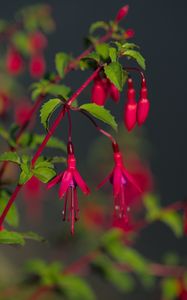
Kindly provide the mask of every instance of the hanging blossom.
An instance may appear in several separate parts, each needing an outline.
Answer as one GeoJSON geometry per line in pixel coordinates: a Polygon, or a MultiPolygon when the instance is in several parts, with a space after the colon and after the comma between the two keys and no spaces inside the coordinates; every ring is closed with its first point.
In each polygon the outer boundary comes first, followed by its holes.
{"type": "Polygon", "coordinates": [[[76,160],[74,154],[73,146],[71,142],[69,142],[68,145],[67,169],[54,178],[53,180],[49,182],[47,187],[48,189],[59,183],[60,183],[59,196],[60,199],[65,198],[64,203],[64,208],[62,212],[63,220],[64,221],[66,220],[67,216],[67,210],[69,210],[68,217],[68,221],[71,221],[71,233],[73,236],[74,232],[74,226],[75,222],[79,219],[79,209],[77,193],[77,185],[81,189],[84,194],[89,195],[90,191],[87,185],[83,179],[82,178],[76,167],[76,160]]]}
{"type": "Polygon", "coordinates": [[[140,188],[139,187],[136,182],[126,169],[123,163],[122,155],[117,144],[113,144],[114,154],[114,162],[115,164],[113,169],[111,173],[100,183],[98,187],[100,188],[101,187],[109,180],[113,186],[114,208],[114,217],[115,221],[117,219],[122,220],[126,223],[128,222],[128,218],[127,214],[129,209],[127,202],[126,195],[126,188],[128,183],[132,185],[135,189],[141,192],[140,188]]]}

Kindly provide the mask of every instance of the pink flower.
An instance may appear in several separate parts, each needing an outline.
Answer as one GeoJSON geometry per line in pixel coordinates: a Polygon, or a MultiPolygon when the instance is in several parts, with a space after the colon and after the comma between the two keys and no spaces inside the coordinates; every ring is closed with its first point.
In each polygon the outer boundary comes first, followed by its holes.
{"type": "Polygon", "coordinates": [[[63,217],[63,221],[65,221],[66,219],[67,204],[69,207],[69,214],[68,221],[71,220],[71,233],[74,234],[74,224],[79,218],[78,216],[79,210],[77,194],[77,185],[81,189],[84,194],[89,195],[90,191],[87,185],[84,181],[76,168],[76,160],[74,155],[73,148],[71,143],[69,143],[68,146],[68,150],[67,169],[54,178],[53,180],[49,182],[47,187],[48,189],[59,183],[60,183],[59,196],[61,200],[65,195],[64,208],[62,212],[63,217]]]}
{"type": "Polygon", "coordinates": [[[24,62],[22,57],[18,51],[14,49],[12,49],[8,51],[6,59],[6,63],[7,71],[12,75],[16,75],[20,74],[23,70],[24,62]]]}
{"type": "Polygon", "coordinates": [[[102,186],[109,180],[113,186],[114,208],[114,218],[120,219],[124,219],[127,223],[128,219],[127,214],[129,208],[128,208],[126,196],[126,189],[127,183],[130,183],[133,187],[139,191],[140,191],[140,189],[133,178],[126,169],[123,163],[122,155],[119,151],[117,144],[115,144],[114,151],[114,160],[115,164],[113,169],[111,173],[99,184],[99,188],[102,186]]]}
{"type": "Polygon", "coordinates": [[[44,57],[40,54],[38,55],[34,55],[31,59],[29,65],[29,69],[30,75],[34,78],[41,78],[44,74],[46,70],[46,63],[44,57]]]}

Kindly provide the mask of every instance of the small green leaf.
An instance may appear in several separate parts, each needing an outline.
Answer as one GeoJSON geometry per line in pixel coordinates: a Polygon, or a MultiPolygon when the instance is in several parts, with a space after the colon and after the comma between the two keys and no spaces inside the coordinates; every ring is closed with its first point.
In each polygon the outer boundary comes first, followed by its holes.
{"type": "MultiPolygon", "coordinates": [[[[18,211],[14,203],[9,210],[8,212],[5,220],[7,224],[11,226],[16,227],[19,225],[19,216],[18,211]]],[[[6,205],[7,204],[10,197],[10,194],[5,190],[1,190],[0,193],[0,204],[1,202],[0,209],[0,214],[2,213],[6,205]]]]}
{"type": "Polygon", "coordinates": [[[146,194],[143,198],[143,200],[145,207],[147,211],[146,215],[146,219],[149,221],[153,221],[157,219],[159,215],[161,210],[159,202],[159,198],[155,195],[151,194],[146,194]]]}
{"type": "Polygon", "coordinates": [[[52,179],[56,174],[55,170],[51,168],[45,167],[38,167],[33,170],[33,174],[41,181],[44,183],[46,183],[52,179]]]}
{"type": "Polygon", "coordinates": [[[26,55],[28,55],[30,51],[29,44],[29,39],[27,34],[23,32],[20,31],[16,32],[13,36],[12,41],[15,46],[15,48],[21,52],[22,53],[26,55]]]}
{"type": "Polygon", "coordinates": [[[178,294],[178,280],[174,278],[165,278],[164,280],[163,278],[162,285],[162,291],[163,299],[169,300],[173,300],[177,298],[178,294]]]}
{"type": "Polygon", "coordinates": [[[88,103],[80,106],[80,109],[87,111],[90,114],[96,118],[104,122],[109,125],[115,130],[117,130],[117,124],[114,118],[111,114],[110,111],[106,110],[104,107],[97,105],[93,103],[88,103]]]}
{"type": "Polygon", "coordinates": [[[96,44],[95,48],[96,50],[96,51],[103,60],[107,60],[109,57],[109,45],[105,43],[101,43],[103,44],[96,44]]]}
{"type": "Polygon", "coordinates": [[[0,155],[0,161],[8,161],[19,164],[21,163],[19,155],[15,152],[11,152],[11,151],[9,152],[4,152],[4,153],[0,155]]]}
{"type": "Polygon", "coordinates": [[[37,241],[40,242],[44,242],[45,240],[43,237],[34,232],[24,232],[20,234],[22,235],[24,239],[37,241]]]}
{"type": "Polygon", "coordinates": [[[109,56],[112,62],[116,62],[117,60],[117,52],[116,48],[112,47],[110,47],[109,50],[109,56]]]}
{"type": "Polygon", "coordinates": [[[15,232],[11,231],[4,230],[0,231],[0,244],[18,245],[22,245],[22,247],[25,243],[25,241],[23,237],[20,233],[15,232]]]}
{"type": "Polygon", "coordinates": [[[58,96],[56,97],[60,96],[64,98],[66,100],[67,100],[70,94],[71,90],[68,86],[61,84],[49,84],[49,85],[46,90],[46,91],[48,94],[52,94],[54,96],[58,96]]]}
{"type": "Polygon", "coordinates": [[[121,91],[122,91],[123,85],[123,79],[124,75],[122,67],[120,63],[118,62],[113,62],[108,65],[105,66],[104,69],[106,75],[109,80],[121,91]]]}
{"type": "Polygon", "coordinates": [[[96,21],[98,22],[93,22],[95,23],[91,24],[89,31],[90,35],[91,34],[98,29],[101,29],[108,30],[109,26],[106,22],[102,21],[96,21]]]}
{"type": "Polygon", "coordinates": [[[83,59],[87,59],[96,60],[94,61],[98,62],[100,61],[100,57],[98,53],[94,51],[95,52],[92,52],[88,55],[83,58],[83,59]]]}
{"type": "Polygon", "coordinates": [[[61,276],[58,281],[58,288],[60,288],[62,292],[68,300],[94,300],[96,299],[91,289],[87,283],[86,282],[86,281],[78,277],[71,275],[67,275],[65,276],[61,276]]]}
{"type": "Polygon", "coordinates": [[[68,64],[71,59],[71,57],[67,54],[63,52],[59,52],[61,53],[57,53],[55,57],[55,61],[56,69],[60,77],[63,78],[64,76],[65,68],[66,68],[68,64]]]}
{"type": "Polygon", "coordinates": [[[51,99],[45,103],[42,107],[40,111],[41,122],[46,130],[47,128],[48,130],[48,126],[49,120],[53,112],[61,105],[62,105],[62,101],[60,99],[56,98],[55,99],[51,99]]]}
{"type": "Polygon", "coordinates": [[[129,57],[135,59],[138,64],[139,64],[141,68],[145,70],[146,67],[145,63],[145,61],[144,57],[140,54],[141,53],[135,50],[126,50],[125,52],[124,50],[124,55],[129,57]]]}
{"type": "Polygon", "coordinates": [[[33,174],[30,168],[27,163],[22,163],[21,166],[21,170],[22,170],[20,174],[19,183],[20,184],[22,185],[26,183],[26,182],[30,180],[33,175],[33,174]]]}
{"type": "Polygon", "coordinates": [[[120,47],[119,44],[118,44],[120,51],[123,51],[123,53],[127,50],[134,49],[135,48],[139,48],[139,46],[133,43],[129,43],[127,42],[123,44],[120,44],[120,47]]]}
{"type": "Polygon", "coordinates": [[[162,212],[161,213],[159,219],[167,225],[168,225],[173,232],[178,238],[182,236],[183,234],[183,222],[182,217],[178,212],[172,211],[164,211],[162,212]]]}

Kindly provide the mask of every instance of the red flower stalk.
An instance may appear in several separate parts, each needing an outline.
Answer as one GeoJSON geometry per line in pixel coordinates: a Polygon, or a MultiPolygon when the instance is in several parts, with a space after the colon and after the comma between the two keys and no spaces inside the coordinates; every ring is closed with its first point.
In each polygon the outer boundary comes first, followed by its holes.
{"type": "Polygon", "coordinates": [[[43,76],[45,72],[46,68],[46,64],[43,56],[41,55],[37,55],[32,57],[29,65],[29,69],[30,73],[33,78],[39,78],[43,76]]]}
{"type": "Polygon", "coordinates": [[[113,169],[111,173],[100,183],[98,187],[100,188],[101,187],[109,180],[113,186],[114,206],[114,218],[120,219],[124,219],[127,223],[128,219],[127,214],[128,208],[126,196],[126,189],[127,183],[129,183],[136,189],[140,192],[142,191],[140,189],[133,178],[126,169],[123,163],[122,155],[120,152],[117,144],[115,144],[114,146],[113,144],[114,150],[114,160],[115,164],[113,169]]]}
{"type": "Polygon", "coordinates": [[[136,96],[135,90],[133,86],[133,82],[131,78],[129,78],[128,81],[127,99],[127,103],[125,104],[124,113],[124,123],[128,131],[131,131],[134,127],[136,123],[136,116],[137,108],[137,104],[135,100],[135,96],[136,96]]]}
{"type": "Polygon", "coordinates": [[[91,101],[96,104],[102,106],[104,106],[107,98],[107,93],[106,82],[104,81],[100,78],[96,78],[93,85],[91,92],[91,101]]]}
{"type": "Polygon", "coordinates": [[[142,85],[140,93],[140,99],[138,103],[137,110],[137,122],[140,127],[146,120],[147,119],[150,107],[150,103],[147,97],[147,90],[146,81],[144,77],[142,80],[142,85]]]}
{"type": "Polygon", "coordinates": [[[122,7],[118,12],[116,16],[115,21],[117,23],[121,21],[121,20],[127,16],[129,9],[129,5],[126,5],[122,7]]]}
{"type": "Polygon", "coordinates": [[[129,39],[134,37],[135,33],[134,29],[129,28],[129,29],[126,30],[124,34],[125,39],[129,39]]]}
{"type": "Polygon", "coordinates": [[[68,145],[68,152],[67,167],[66,171],[63,172],[57,176],[51,181],[49,182],[47,187],[50,188],[57,184],[57,183],[61,182],[59,192],[59,198],[62,199],[65,195],[64,208],[62,212],[63,217],[63,221],[65,221],[66,217],[67,205],[69,205],[69,214],[68,221],[71,220],[71,233],[73,236],[74,232],[74,224],[79,218],[78,214],[79,212],[78,200],[77,195],[77,185],[81,189],[84,194],[89,195],[90,191],[88,187],[84,181],[76,168],[76,160],[74,154],[73,146],[71,142],[69,142],[68,145]]]}
{"type": "Polygon", "coordinates": [[[23,65],[24,65],[22,56],[15,49],[11,49],[10,51],[9,49],[6,59],[6,63],[7,71],[12,75],[17,75],[21,73],[23,69],[23,65]]]}

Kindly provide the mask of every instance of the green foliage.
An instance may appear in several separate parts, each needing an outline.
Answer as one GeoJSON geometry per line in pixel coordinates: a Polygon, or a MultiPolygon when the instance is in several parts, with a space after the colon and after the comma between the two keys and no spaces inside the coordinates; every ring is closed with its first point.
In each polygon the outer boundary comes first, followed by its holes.
{"type": "Polygon", "coordinates": [[[32,99],[35,100],[41,95],[45,95],[47,94],[55,96],[59,96],[65,99],[66,99],[69,97],[71,90],[69,87],[63,84],[57,84],[53,83],[48,80],[44,79],[42,79],[42,80],[36,83],[33,83],[31,87],[32,91],[32,99]]]}
{"type": "Polygon", "coordinates": [[[29,41],[28,36],[25,32],[21,31],[18,32],[13,35],[12,42],[17,50],[18,50],[25,55],[28,55],[30,51],[29,45],[29,41]]]}
{"type": "Polygon", "coordinates": [[[100,120],[109,125],[115,130],[117,130],[117,124],[114,118],[108,110],[106,109],[105,108],[93,103],[88,103],[80,106],[79,108],[87,112],[91,115],[100,120]]]}
{"type": "Polygon", "coordinates": [[[109,49],[109,56],[111,60],[111,62],[116,62],[118,57],[118,53],[116,49],[117,48],[111,47],[109,49]]]}
{"type": "Polygon", "coordinates": [[[168,300],[173,300],[177,298],[178,292],[178,281],[174,278],[165,278],[164,280],[163,278],[162,285],[162,291],[163,299],[168,300]]]}
{"type": "Polygon", "coordinates": [[[103,44],[96,44],[95,49],[98,55],[105,61],[109,58],[109,45],[105,43],[101,43],[103,44]]]}
{"type": "Polygon", "coordinates": [[[0,155],[0,161],[9,161],[14,163],[19,164],[21,163],[20,156],[15,152],[11,152],[12,151],[8,152],[4,152],[4,153],[0,155]]]}
{"type": "Polygon", "coordinates": [[[17,245],[24,246],[27,239],[29,239],[37,241],[44,241],[44,239],[40,236],[37,234],[32,232],[24,233],[20,233],[12,231],[8,231],[4,229],[5,230],[0,231],[0,244],[15,245],[17,245]]]}
{"type": "Polygon", "coordinates": [[[138,63],[141,68],[145,70],[146,66],[145,64],[145,60],[143,56],[140,54],[141,53],[135,50],[126,50],[125,52],[124,50],[124,55],[130,58],[133,58],[138,63]]]}
{"type": "Polygon", "coordinates": [[[103,29],[107,31],[109,28],[109,27],[108,23],[107,23],[103,21],[99,21],[92,23],[89,29],[89,33],[92,34],[97,30],[99,29],[103,29]]]}
{"type": "Polygon", "coordinates": [[[51,116],[57,108],[61,105],[62,105],[62,101],[60,99],[56,98],[55,99],[51,99],[45,103],[42,107],[40,111],[41,122],[46,130],[48,130],[49,122],[49,120],[51,116]]]}
{"type": "Polygon", "coordinates": [[[68,64],[72,58],[71,57],[71,56],[63,52],[59,52],[61,53],[57,53],[55,57],[55,61],[56,69],[60,77],[63,78],[65,74],[65,70],[68,65],[68,64]]]}
{"type": "MultiPolygon", "coordinates": [[[[19,216],[18,211],[14,203],[9,210],[5,220],[7,224],[14,227],[18,227],[19,223],[19,216]]],[[[1,202],[0,209],[0,214],[2,213],[5,207],[8,202],[10,195],[10,194],[7,190],[3,190],[3,188],[0,192],[0,204],[1,202]]]]}
{"type": "Polygon", "coordinates": [[[56,174],[53,163],[50,162],[46,160],[45,161],[43,157],[40,157],[37,161],[35,165],[33,170],[32,171],[34,176],[38,178],[38,179],[44,183],[46,183],[52,179],[56,174]]]}
{"type": "Polygon", "coordinates": [[[124,73],[121,64],[118,62],[113,62],[104,67],[104,71],[107,78],[117,87],[119,91],[123,91],[122,90],[124,83],[124,73]]]}

